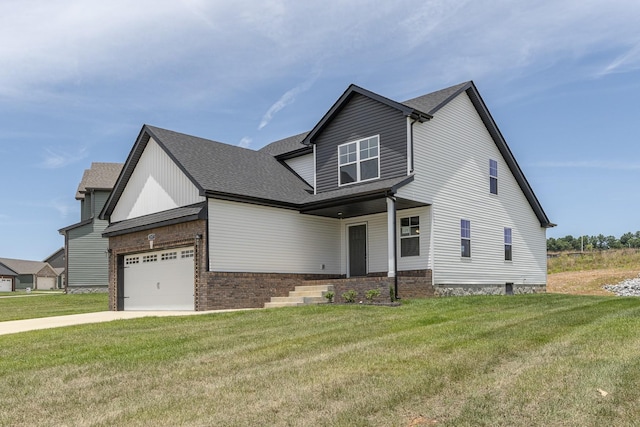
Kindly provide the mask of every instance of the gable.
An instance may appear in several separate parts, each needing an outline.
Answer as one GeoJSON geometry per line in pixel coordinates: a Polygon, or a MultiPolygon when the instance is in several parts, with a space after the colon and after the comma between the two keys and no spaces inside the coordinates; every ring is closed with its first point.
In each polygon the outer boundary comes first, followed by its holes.
{"type": "Polygon", "coordinates": [[[380,179],[387,179],[407,174],[407,128],[405,115],[402,111],[358,93],[354,93],[350,98],[315,137],[316,151],[317,193],[338,189],[338,146],[345,143],[378,135],[380,151],[380,179]]]}
{"type": "Polygon", "coordinates": [[[154,139],[150,138],[123,190],[111,215],[111,222],[117,222],[200,202],[206,199],[199,194],[198,189],[184,173],[158,144],[154,139]]]}

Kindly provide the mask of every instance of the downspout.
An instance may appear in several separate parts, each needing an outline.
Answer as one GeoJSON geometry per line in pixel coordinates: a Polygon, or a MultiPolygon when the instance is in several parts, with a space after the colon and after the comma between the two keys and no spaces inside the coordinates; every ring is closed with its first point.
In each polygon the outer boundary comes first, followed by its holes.
{"type": "Polygon", "coordinates": [[[408,175],[414,172],[414,145],[413,126],[418,120],[417,118],[413,119],[409,116],[407,116],[408,122],[408,127],[407,135],[408,141],[408,150],[407,155],[409,159],[408,170],[408,175]]]}

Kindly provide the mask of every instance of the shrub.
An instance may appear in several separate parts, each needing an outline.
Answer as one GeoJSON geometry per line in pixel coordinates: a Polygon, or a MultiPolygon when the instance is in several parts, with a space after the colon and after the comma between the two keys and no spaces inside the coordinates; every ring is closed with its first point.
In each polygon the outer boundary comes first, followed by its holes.
{"type": "Polygon", "coordinates": [[[328,301],[330,303],[332,303],[334,298],[335,294],[333,291],[329,291],[325,293],[324,296],[328,301]]]}
{"type": "Polygon", "coordinates": [[[346,303],[355,303],[356,295],[357,297],[357,292],[354,290],[350,290],[342,294],[342,297],[346,303]]]}
{"type": "Polygon", "coordinates": [[[372,289],[367,291],[366,290],[365,297],[368,302],[373,302],[373,299],[380,296],[381,292],[377,289],[372,289]]]}

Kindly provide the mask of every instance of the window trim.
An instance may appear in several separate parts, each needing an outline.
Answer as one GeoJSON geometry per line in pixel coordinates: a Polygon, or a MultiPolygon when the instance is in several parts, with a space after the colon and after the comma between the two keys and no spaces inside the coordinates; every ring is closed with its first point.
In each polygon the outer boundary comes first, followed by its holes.
{"type": "Polygon", "coordinates": [[[461,258],[465,259],[467,258],[471,258],[471,220],[461,219],[460,222],[460,247],[461,249],[460,254],[461,258]],[[467,251],[465,249],[464,242],[468,242],[467,251]]]}
{"type": "Polygon", "coordinates": [[[400,258],[416,257],[420,257],[420,215],[409,215],[411,216],[401,217],[400,220],[400,231],[399,235],[400,239],[400,258]],[[402,245],[403,239],[418,239],[418,254],[404,255],[402,253],[402,245]],[[404,236],[402,234],[402,219],[409,219],[409,234],[404,236]],[[411,225],[411,221],[413,218],[417,218],[417,225],[411,225]],[[411,234],[411,229],[417,228],[417,234],[411,234]]]}
{"type": "Polygon", "coordinates": [[[497,160],[491,159],[489,159],[489,163],[490,193],[496,195],[498,195],[498,164],[497,160]],[[495,191],[493,191],[494,189],[495,187],[495,191]],[[494,166],[495,163],[495,168],[494,166]]]}
{"type": "Polygon", "coordinates": [[[504,261],[513,261],[513,232],[512,228],[504,227],[503,235],[504,249],[504,261]],[[508,252],[507,250],[508,247],[508,252]]]}
{"type": "Polygon", "coordinates": [[[338,159],[337,163],[338,185],[340,187],[380,179],[381,174],[380,165],[380,134],[374,135],[356,140],[349,141],[342,144],[338,145],[337,150],[338,159]],[[372,139],[377,138],[377,156],[361,160],[360,158],[361,142],[372,139]],[[369,160],[377,158],[377,176],[372,178],[365,179],[361,179],[361,162],[369,160]],[[356,160],[353,162],[348,162],[344,164],[341,164],[340,157],[340,148],[352,144],[356,144],[356,160]],[[341,167],[346,165],[356,164],[356,180],[352,182],[344,183],[341,182],[341,167]]]}

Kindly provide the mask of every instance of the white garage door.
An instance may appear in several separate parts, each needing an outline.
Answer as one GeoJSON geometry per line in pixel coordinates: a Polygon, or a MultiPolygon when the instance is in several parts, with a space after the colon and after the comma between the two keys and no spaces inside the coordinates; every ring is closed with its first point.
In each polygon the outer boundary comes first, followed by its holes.
{"type": "Polygon", "coordinates": [[[55,287],[56,282],[56,278],[52,277],[37,277],[36,280],[36,289],[41,290],[47,290],[54,289],[55,287]]]}
{"type": "Polygon", "coordinates": [[[194,310],[194,247],[189,247],[124,256],[124,310],[194,310]]]}
{"type": "Polygon", "coordinates": [[[12,279],[10,278],[0,278],[0,292],[11,292],[12,290],[12,279]]]}

